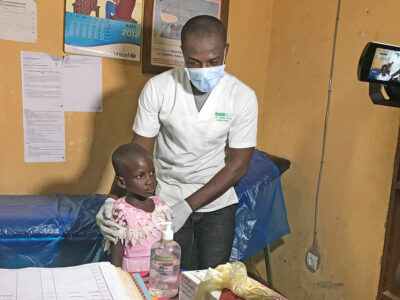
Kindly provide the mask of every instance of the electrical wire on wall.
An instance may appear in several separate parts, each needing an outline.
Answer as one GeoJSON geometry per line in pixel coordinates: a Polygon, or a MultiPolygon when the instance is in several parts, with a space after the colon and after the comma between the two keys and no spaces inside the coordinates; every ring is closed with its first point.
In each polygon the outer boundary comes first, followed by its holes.
{"type": "Polygon", "coordinates": [[[321,159],[317,186],[316,193],[315,205],[314,220],[314,226],[313,243],[311,249],[307,251],[306,258],[306,265],[310,270],[310,271],[314,272],[318,269],[320,262],[320,255],[318,252],[317,227],[318,223],[318,207],[320,192],[321,182],[323,170],[325,154],[326,142],[327,131],[328,125],[330,104],[331,98],[332,85],[332,81],[334,66],[336,44],[338,27],[340,11],[341,0],[338,0],[336,19],[334,33],[332,50],[331,65],[330,69],[329,82],[327,102],[325,115],[325,119],[323,135],[323,141],[321,155],[321,159]]]}

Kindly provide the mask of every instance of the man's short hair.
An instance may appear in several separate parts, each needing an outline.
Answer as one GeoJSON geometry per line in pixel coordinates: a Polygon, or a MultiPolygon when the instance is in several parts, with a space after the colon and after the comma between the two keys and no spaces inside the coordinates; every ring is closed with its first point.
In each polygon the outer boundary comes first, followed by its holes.
{"type": "Polygon", "coordinates": [[[227,41],[227,34],[226,29],[223,23],[217,18],[212,16],[206,15],[202,15],[191,18],[187,21],[183,27],[181,33],[181,42],[183,46],[188,35],[194,35],[200,37],[209,36],[213,34],[217,34],[225,45],[227,41]]]}

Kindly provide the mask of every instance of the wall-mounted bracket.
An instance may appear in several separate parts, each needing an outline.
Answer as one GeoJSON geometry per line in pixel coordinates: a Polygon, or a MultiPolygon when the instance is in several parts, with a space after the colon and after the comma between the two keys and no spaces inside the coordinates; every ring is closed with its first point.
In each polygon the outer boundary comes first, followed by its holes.
{"type": "Polygon", "coordinates": [[[369,95],[373,103],[378,105],[382,105],[394,107],[400,107],[400,86],[394,85],[390,85],[375,83],[371,83],[370,81],[369,86],[369,95]],[[387,95],[390,98],[386,99],[382,92],[382,88],[384,88],[387,95]]]}

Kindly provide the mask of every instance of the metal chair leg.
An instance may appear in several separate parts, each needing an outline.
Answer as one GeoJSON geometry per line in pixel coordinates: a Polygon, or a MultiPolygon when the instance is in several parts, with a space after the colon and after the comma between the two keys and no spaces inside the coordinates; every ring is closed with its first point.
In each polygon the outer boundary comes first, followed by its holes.
{"type": "Polygon", "coordinates": [[[265,263],[266,267],[267,279],[268,287],[272,289],[273,289],[272,278],[271,272],[270,257],[269,244],[264,250],[265,263]]]}

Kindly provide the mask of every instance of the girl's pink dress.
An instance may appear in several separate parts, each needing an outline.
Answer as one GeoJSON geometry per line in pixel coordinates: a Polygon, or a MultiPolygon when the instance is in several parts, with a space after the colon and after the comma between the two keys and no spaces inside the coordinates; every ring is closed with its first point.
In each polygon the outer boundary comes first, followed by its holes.
{"type": "MultiPolygon", "coordinates": [[[[164,226],[158,223],[171,220],[171,211],[168,205],[158,197],[152,196],[151,198],[155,205],[154,211],[150,213],[134,207],[126,202],[124,197],[117,200],[114,205],[112,219],[115,222],[123,226],[119,231],[118,238],[125,245],[122,269],[131,272],[139,272],[143,274],[149,271],[150,267],[150,254],[152,244],[161,239],[161,231],[164,226]]],[[[110,245],[109,240],[106,244],[106,249],[109,249],[110,245]]]]}

